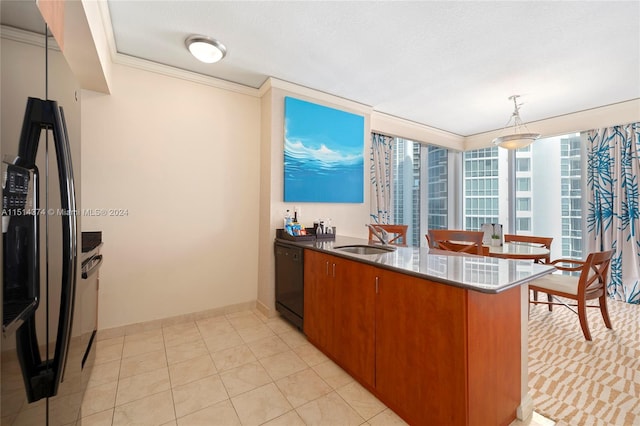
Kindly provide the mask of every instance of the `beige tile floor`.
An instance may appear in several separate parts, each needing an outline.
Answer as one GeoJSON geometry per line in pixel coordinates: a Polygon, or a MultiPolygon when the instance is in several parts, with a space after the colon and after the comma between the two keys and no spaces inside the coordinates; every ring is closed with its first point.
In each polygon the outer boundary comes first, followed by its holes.
{"type": "MultiPolygon", "coordinates": [[[[95,364],[82,407],[80,425],[87,426],[159,425],[163,426],[240,425],[380,425],[389,426],[407,424],[306,340],[305,336],[280,318],[268,319],[257,311],[245,311],[97,341],[95,364]]],[[[544,424],[535,420],[529,424],[544,424]]]]}
{"type": "Polygon", "coordinates": [[[98,341],[96,347],[96,360],[82,408],[81,422],[82,426],[125,425],[322,425],[403,425],[403,421],[335,364],[309,343],[301,333],[280,318],[268,319],[257,311],[244,311],[98,341]]]}

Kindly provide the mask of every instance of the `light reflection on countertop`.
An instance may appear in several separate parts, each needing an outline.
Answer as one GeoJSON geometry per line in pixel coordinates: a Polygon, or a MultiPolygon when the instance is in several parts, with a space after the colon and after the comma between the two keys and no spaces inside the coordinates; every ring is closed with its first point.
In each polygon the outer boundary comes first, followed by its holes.
{"type": "Polygon", "coordinates": [[[348,245],[377,245],[363,239],[341,236],[337,235],[335,241],[323,241],[295,242],[287,240],[277,240],[281,242],[297,245],[308,249],[325,252],[332,255],[358,261],[382,268],[430,280],[486,293],[497,293],[526,283],[554,271],[555,267],[546,265],[536,264],[529,260],[513,260],[490,257],[476,256],[444,251],[435,249],[414,247],[399,247],[391,252],[379,254],[358,254],[341,251],[337,247],[348,245]]]}

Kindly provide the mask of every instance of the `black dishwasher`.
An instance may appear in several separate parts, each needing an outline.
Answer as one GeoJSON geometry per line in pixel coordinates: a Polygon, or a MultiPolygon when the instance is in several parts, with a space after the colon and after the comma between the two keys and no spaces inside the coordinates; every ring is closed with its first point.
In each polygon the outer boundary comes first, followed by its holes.
{"type": "Polygon", "coordinates": [[[276,310],[285,318],[301,330],[303,326],[304,296],[304,268],[303,257],[304,249],[298,247],[277,241],[274,243],[275,261],[275,280],[276,310]]]}

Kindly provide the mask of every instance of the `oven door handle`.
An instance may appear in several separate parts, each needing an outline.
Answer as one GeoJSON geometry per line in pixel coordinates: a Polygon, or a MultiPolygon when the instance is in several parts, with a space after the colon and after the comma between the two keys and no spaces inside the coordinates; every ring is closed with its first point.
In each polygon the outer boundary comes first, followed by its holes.
{"type": "Polygon", "coordinates": [[[103,255],[100,254],[95,256],[91,258],[92,263],[91,267],[87,270],[86,271],[83,267],[82,274],[82,279],[87,279],[96,272],[97,272],[102,263],[103,259],[103,255]],[[93,260],[97,260],[97,262],[93,262],[93,260]]]}

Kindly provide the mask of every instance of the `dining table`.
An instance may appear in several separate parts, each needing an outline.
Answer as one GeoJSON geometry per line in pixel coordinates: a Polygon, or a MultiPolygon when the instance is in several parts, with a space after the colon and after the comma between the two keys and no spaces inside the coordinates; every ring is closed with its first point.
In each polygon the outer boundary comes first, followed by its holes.
{"type": "Polygon", "coordinates": [[[537,260],[546,258],[549,254],[550,250],[542,246],[538,246],[534,244],[515,242],[506,242],[498,246],[489,245],[489,256],[500,258],[526,260],[537,260]]]}

